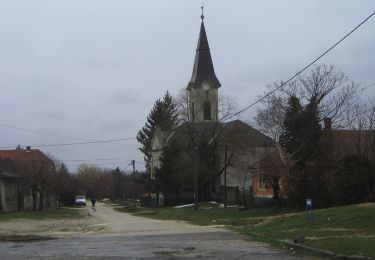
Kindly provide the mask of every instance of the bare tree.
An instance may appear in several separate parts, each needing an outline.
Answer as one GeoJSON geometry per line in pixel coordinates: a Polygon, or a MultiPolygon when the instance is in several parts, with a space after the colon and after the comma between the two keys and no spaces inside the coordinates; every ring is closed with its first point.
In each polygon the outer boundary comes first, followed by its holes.
{"type": "Polygon", "coordinates": [[[366,101],[362,101],[361,99],[357,99],[357,101],[352,107],[347,116],[348,118],[349,128],[354,136],[353,137],[354,143],[355,141],[356,149],[358,154],[368,158],[375,158],[375,99],[370,99],[366,101]]]}
{"type": "Polygon", "coordinates": [[[46,156],[44,159],[28,161],[29,162],[17,162],[17,167],[19,171],[23,173],[22,175],[23,181],[26,187],[30,189],[33,201],[33,205],[32,209],[35,211],[37,208],[37,197],[39,193],[39,204],[38,209],[43,211],[44,201],[44,197],[47,190],[49,190],[53,182],[53,162],[46,156]]]}
{"type": "Polygon", "coordinates": [[[287,184],[285,181],[288,177],[290,172],[289,170],[291,167],[293,162],[289,156],[283,152],[280,152],[278,149],[273,152],[268,153],[262,158],[260,158],[257,169],[259,173],[263,175],[266,189],[272,190],[274,204],[280,207],[282,195],[287,193],[287,184]]]}
{"type": "MultiPolygon", "coordinates": [[[[324,118],[331,118],[332,125],[336,128],[348,127],[347,115],[353,107],[354,102],[362,90],[358,85],[352,82],[346,77],[344,73],[335,70],[333,66],[320,65],[313,68],[307,73],[301,75],[296,79],[281,88],[282,82],[277,82],[267,87],[266,93],[270,93],[262,101],[264,108],[260,110],[255,118],[255,122],[259,130],[271,137],[275,140],[275,144],[278,150],[278,157],[285,168],[288,180],[292,179],[291,170],[295,168],[294,165],[300,165],[301,176],[305,176],[305,162],[299,160],[309,158],[319,145],[320,130],[307,127],[310,125],[314,125],[317,119],[319,126],[319,120],[323,121],[324,118]],[[305,135],[307,139],[301,138],[298,142],[294,144],[293,151],[289,149],[287,154],[282,150],[280,137],[285,136],[280,134],[290,130],[286,129],[284,123],[288,117],[290,119],[291,107],[289,103],[290,100],[297,100],[301,111],[300,122],[301,129],[297,130],[300,136],[305,135]],[[314,141],[310,136],[309,131],[316,131],[316,135],[314,141]],[[309,156],[297,156],[299,155],[310,152],[309,156]]],[[[279,173],[273,172],[269,178],[271,185],[277,187],[276,183],[279,173]]]]}
{"type": "Polygon", "coordinates": [[[279,140],[286,114],[287,102],[290,97],[294,97],[298,98],[303,106],[313,102],[318,106],[318,112],[321,119],[326,118],[331,118],[334,127],[346,127],[350,125],[350,120],[348,120],[348,115],[353,108],[355,101],[362,90],[359,86],[348,79],[345,74],[336,70],[333,66],[319,65],[310,70],[310,72],[299,76],[296,80],[292,81],[285,86],[281,88],[282,82],[277,82],[272,85],[267,86],[267,92],[273,92],[262,101],[264,108],[259,110],[255,118],[255,124],[259,130],[272,138],[280,151],[280,155],[285,164],[290,160],[290,155],[282,154],[279,140]]]}
{"type": "MultiPolygon", "coordinates": [[[[184,90],[175,99],[178,112],[180,125],[183,125],[186,130],[186,135],[189,139],[184,148],[188,157],[191,161],[195,161],[194,150],[195,146],[198,152],[199,176],[199,186],[200,192],[207,200],[208,194],[209,186],[214,184],[215,180],[224,172],[224,169],[228,166],[225,162],[224,167],[220,167],[220,163],[223,158],[220,152],[224,146],[223,141],[223,134],[224,124],[222,121],[227,117],[235,112],[235,102],[229,97],[221,96],[218,101],[218,121],[209,123],[197,123],[195,119],[203,111],[197,110],[192,111],[189,93],[184,90]],[[185,150],[188,146],[190,149],[185,150]]],[[[228,164],[231,157],[231,154],[228,158],[228,164]]]]}
{"type": "Polygon", "coordinates": [[[321,65],[313,68],[309,73],[301,75],[295,80],[280,88],[282,82],[277,82],[272,85],[267,86],[267,92],[274,92],[261,101],[265,108],[259,110],[255,119],[256,124],[260,130],[271,137],[276,141],[278,141],[284,120],[288,99],[293,96],[300,100],[302,105],[305,105],[312,101],[318,104],[319,108],[319,114],[321,118],[331,118],[335,127],[343,127],[348,125],[347,118],[348,112],[353,108],[353,104],[355,100],[362,91],[359,85],[349,80],[344,73],[338,71],[332,66],[321,65]]]}
{"type": "Polygon", "coordinates": [[[239,172],[238,177],[242,179],[237,182],[241,183],[241,187],[243,199],[243,203],[246,208],[250,208],[254,206],[254,199],[252,187],[252,182],[254,174],[258,173],[259,152],[256,146],[243,145],[235,148],[231,147],[230,152],[231,156],[229,161],[230,165],[235,165],[238,174],[239,172]]]}
{"type": "MultiPolygon", "coordinates": [[[[179,123],[194,122],[194,120],[198,115],[202,111],[196,110],[192,111],[189,93],[185,90],[181,90],[180,94],[173,100],[176,105],[178,113],[179,123]]],[[[220,95],[218,101],[218,122],[222,122],[231,115],[235,114],[237,107],[235,102],[232,97],[220,95]]]]}

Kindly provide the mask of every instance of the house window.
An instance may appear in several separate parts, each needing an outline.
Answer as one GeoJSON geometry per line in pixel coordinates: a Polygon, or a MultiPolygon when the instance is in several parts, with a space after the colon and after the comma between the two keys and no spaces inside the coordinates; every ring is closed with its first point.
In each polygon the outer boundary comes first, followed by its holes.
{"type": "Polygon", "coordinates": [[[264,189],[266,188],[265,177],[264,175],[259,175],[259,187],[260,189],[264,189]]]}
{"type": "Polygon", "coordinates": [[[204,104],[203,109],[204,107],[204,120],[211,120],[211,103],[209,101],[205,101],[204,104]]]}

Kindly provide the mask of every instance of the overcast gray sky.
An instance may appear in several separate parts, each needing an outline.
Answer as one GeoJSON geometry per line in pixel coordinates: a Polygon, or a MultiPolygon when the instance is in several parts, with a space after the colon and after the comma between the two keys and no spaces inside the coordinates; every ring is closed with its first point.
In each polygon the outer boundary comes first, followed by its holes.
{"type": "MultiPolygon", "coordinates": [[[[136,0],[66,0],[62,1],[40,0],[0,0],[0,147],[13,147],[20,145],[54,144],[107,139],[134,138],[138,130],[144,125],[146,118],[156,99],[163,96],[168,89],[174,96],[185,88],[191,75],[200,23],[200,0],[136,0]],[[10,128],[5,125],[51,134],[45,135],[10,128]]],[[[278,80],[286,80],[333,44],[375,10],[375,1],[330,0],[255,0],[205,0],[205,24],[216,73],[222,84],[219,93],[233,97],[239,109],[246,106],[264,92],[266,85],[278,80]]],[[[355,81],[365,86],[375,82],[375,16],[319,62],[334,65],[355,81]]],[[[126,140],[118,143],[49,147],[39,147],[42,151],[50,153],[66,163],[73,172],[82,161],[72,160],[88,160],[102,167],[114,167],[127,168],[130,160],[135,159],[139,170],[143,169],[142,158],[136,140],[126,140]],[[114,159],[95,161],[91,159],[114,159]]],[[[241,119],[249,120],[256,111],[252,110],[241,115],[241,119]]],[[[373,87],[365,92],[367,96],[375,96],[373,87]]]]}

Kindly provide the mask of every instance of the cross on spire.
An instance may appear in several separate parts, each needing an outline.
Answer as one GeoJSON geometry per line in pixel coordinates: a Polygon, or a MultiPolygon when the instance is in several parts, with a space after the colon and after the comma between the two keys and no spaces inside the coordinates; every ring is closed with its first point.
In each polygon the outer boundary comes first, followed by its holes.
{"type": "Polygon", "coordinates": [[[204,5],[203,0],[202,0],[202,4],[201,9],[202,11],[201,16],[202,22],[204,19],[204,5]]]}

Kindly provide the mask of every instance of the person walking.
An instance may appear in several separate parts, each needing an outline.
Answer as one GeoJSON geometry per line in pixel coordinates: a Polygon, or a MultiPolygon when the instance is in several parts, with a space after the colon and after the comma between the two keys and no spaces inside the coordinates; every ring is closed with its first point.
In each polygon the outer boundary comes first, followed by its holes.
{"type": "Polygon", "coordinates": [[[96,210],[95,208],[96,200],[95,198],[91,198],[92,208],[95,212],[96,210]]]}

